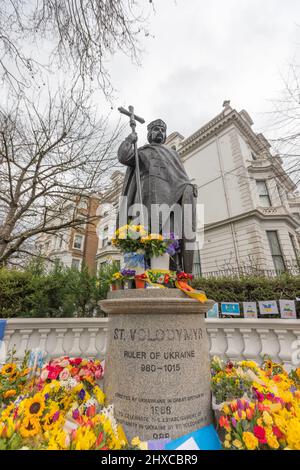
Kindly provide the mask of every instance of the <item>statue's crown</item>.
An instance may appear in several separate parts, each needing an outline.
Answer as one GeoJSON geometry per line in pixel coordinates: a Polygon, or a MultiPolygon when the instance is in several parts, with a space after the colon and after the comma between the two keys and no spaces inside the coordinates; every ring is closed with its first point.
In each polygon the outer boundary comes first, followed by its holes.
{"type": "Polygon", "coordinates": [[[166,130],[167,129],[167,125],[166,124],[163,120],[159,119],[155,120],[149,123],[147,127],[147,130],[150,131],[153,127],[157,126],[161,126],[162,127],[166,130]]]}

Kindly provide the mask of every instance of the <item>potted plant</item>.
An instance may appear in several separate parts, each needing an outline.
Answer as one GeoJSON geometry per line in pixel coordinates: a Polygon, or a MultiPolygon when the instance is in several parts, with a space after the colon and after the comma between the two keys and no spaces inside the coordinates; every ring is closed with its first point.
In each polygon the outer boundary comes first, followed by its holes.
{"type": "Polygon", "coordinates": [[[120,290],[124,288],[123,283],[123,279],[124,279],[122,274],[120,273],[122,272],[117,272],[113,274],[111,281],[111,286],[112,290],[120,290]]]}
{"type": "Polygon", "coordinates": [[[127,269],[123,268],[121,271],[123,278],[124,289],[134,289],[135,287],[135,279],[136,271],[134,270],[127,269]]]}
{"type": "Polygon", "coordinates": [[[147,277],[148,276],[144,273],[142,274],[135,275],[135,285],[137,289],[145,288],[147,277]]]}

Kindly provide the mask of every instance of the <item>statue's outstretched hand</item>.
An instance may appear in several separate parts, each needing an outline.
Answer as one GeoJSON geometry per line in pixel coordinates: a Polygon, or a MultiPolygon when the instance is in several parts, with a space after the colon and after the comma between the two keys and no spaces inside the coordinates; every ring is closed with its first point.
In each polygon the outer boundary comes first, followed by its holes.
{"type": "Polygon", "coordinates": [[[136,132],[132,132],[126,139],[126,141],[130,142],[132,144],[137,142],[138,138],[138,137],[136,132]]]}

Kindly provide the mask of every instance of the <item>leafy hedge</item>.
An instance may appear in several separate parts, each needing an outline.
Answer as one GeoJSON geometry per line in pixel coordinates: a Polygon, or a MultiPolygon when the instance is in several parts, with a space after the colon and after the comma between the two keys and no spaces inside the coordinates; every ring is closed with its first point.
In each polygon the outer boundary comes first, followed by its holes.
{"type": "Polygon", "coordinates": [[[97,277],[90,274],[85,267],[81,272],[75,269],[65,268],[57,265],[51,272],[47,273],[41,268],[31,267],[25,271],[9,270],[5,268],[0,269],[0,317],[4,318],[21,317],[82,317],[101,316],[102,314],[99,304],[100,299],[106,298],[107,291],[109,288],[109,279],[113,273],[118,269],[112,265],[102,269],[99,273],[97,277]]]}
{"type": "MultiPolygon", "coordinates": [[[[238,302],[276,300],[284,299],[295,300],[296,297],[300,297],[300,276],[294,276],[283,274],[282,276],[274,278],[254,277],[233,277],[205,278],[199,277],[194,279],[193,283],[193,287],[205,291],[208,298],[213,299],[217,302],[238,302]]],[[[300,302],[296,303],[298,317],[300,317],[300,302]]],[[[266,318],[267,314],[262,317],[266,318]]]]}
{"type": "MultiPolygon", "coordinates": [[[[81,317],[102,316],[99,301],[106,297],[112,274],[118,270],[118,266],[113,264],[104,266],[95,277],[85,267],[82,271],[56,266],[51,272],[46,273],[43,266],[35,263],[25,271],[9,270],[5,268],[0,269],[0,317],[4,318],[17,317],[81,317]]],[[[209,298],[213,299],[217,302],[237,302],[266,300],[293,299],[300,296],[300,276],[295,277],[284,275],[277,278],[250,277],[236,278],[232,277],[214,278],[196,278],[193,282],[194,287],[204,290],[209,298]]],[[[300,302],[298,302],[298,314],[300,318],[300,302]]]]}

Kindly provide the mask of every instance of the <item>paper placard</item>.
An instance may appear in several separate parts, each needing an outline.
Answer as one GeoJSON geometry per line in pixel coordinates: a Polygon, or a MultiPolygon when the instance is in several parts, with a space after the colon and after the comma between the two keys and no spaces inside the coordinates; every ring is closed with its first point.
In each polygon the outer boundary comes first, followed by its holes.
{"type": "Polygon", "coordinates": [[[240,314],[240,308],[239,303],[232,303],[222,302],[221,305],[221,313],[224,315],[232,315],[239,316],[240,314]]]}
{"type": "Polygon", "coordinates": [[[272,314],[279,314],[278,309],[277,303],[274,299],[273,301],[260,301],[259,304],[260,313],[261,315],[272,314]]]}
{"type": "Polygon", "coordinates": [[[7,321],[5,320],[0,320],[0,341],[4,339],[4,337],[7,321]]]}
{"type": "Polygon", "coordinates": [[[257,318],[257,306],[256,302],[243,302],[243,306],[244,318],[257,318]]]}
{"type": "Polygon", "coordinates": [[[202,428],[192,433],[183,436],[170,442],[165,445],[165,450],[221,450],[222,447],[218,436],[213,425],[209,425],[202,428]]]}
{"type": "Polygon", "coordinates": [[[218,303],[215,303],[212,308],[213,309],[208,310],[206,316],[208,318],[218,318],[219,316],[219,314],[218,303]]]}
{"type": "Polygon", "coordinates": [[[279,303],[280,304],[280,308],[281,318],[290,319],[288,318],[293,319],[297,318],[295,305],[295,301],[291,300],[280,300],[279,303]]]}

